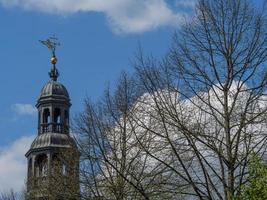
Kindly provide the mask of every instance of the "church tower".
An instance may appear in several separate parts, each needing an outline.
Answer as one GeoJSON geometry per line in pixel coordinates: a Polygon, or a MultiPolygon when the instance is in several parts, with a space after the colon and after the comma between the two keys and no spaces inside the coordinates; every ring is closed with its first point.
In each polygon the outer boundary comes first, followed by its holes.
{"type": "Polygon", "coordinates": [[[69,95],[67,89],[58,81],[59,73],[56,67],[57,60],[55,54],[56,44],[52,38],[41,42],[53,51],[51,60],[52,68],[49,73],[50,79],[42,89],[36,105],[38,112],[38,134],[26,155],[28,163],[27,188],[27,193],[26,195],[28,200],[66,200],[74,200],[79,199],[79,153],[74,139],[70,136],[69,127],[69,115],[71,104],[69,95]]]}

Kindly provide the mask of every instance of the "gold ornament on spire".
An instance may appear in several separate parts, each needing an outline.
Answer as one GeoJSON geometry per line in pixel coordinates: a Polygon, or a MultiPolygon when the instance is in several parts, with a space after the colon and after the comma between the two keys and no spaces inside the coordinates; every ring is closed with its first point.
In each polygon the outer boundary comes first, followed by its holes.
{"type": "Polygon", "coordinates": [[[53,37],[49,37],[48,39],[43,41],[41,40],[39,41],[49,49],[51,50],[52,56],[50,60],[51,62],[51,64],[55,65],[57,63],[56,52],[56,47],[61,45],[60,44],[58,41],[58,37],[57,39],[54,35],[53,37]]]}
{"type": "Polygon", "coordinates": [[[57,61],[57,58],[53,56],[52,58],[51,56],[50,62],[51,60],[51,64],[56,65],[57,61]]]}

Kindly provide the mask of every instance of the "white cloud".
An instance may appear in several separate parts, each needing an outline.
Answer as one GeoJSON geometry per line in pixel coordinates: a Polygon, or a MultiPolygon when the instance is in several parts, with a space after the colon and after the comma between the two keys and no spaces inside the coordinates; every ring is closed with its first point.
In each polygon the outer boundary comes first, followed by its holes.
{"type": "Polygon", "coordinates": [[[35,107],[33,105],[29,104],[14,104],[13,106],[12,104],[12,108],[17,114],[24,115],[34,115],[37,111],[35,107]]]}
{"type": "Polygon", "coordinates": [[[23,137],[17,140],[11,144],[7,146],[1,147],[0,145],[0,191],[9,191],[10,189],[14,189],[14,191],[19,192],[23,189],[25,181],[27,169],[27,165],[25,156],[24,155],[29,148],[31,143],[33,140],[33,136],[29,136],[31,137],[23,137]]]}
{"type": "MultiPolygon", "coordinates": [[[[170,5],[164,0],[0,0],[1,4],[8,7],[21,7],[27,10],[35,10],[50,13],[62,14],[64,15],[79,12],[100,12],[105,14],[109,24],[114,33],[133,33],[142,32],[157,28],[161,26],[177,26],[181,24],[183,19],[186,14],[185,12],[172,10],[170,5]]],[[[189,1],[187,0],[179,0],[180,3],[189,1]]]]}

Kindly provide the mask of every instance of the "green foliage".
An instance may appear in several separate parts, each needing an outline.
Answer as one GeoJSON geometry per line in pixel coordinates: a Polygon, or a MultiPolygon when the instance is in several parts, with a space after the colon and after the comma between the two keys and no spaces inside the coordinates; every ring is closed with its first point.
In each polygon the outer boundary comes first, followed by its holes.
{"type": "Polygon", "coordinates": [[[254,154],[251,159],[249,163],[249,175],[248,179],[249,181],[247,185],[246,185],[242,188],[241,197],[240,199],[245,200],[266,200],[267,198],[267,163],[261,159],[255,154],[254,154]]]}

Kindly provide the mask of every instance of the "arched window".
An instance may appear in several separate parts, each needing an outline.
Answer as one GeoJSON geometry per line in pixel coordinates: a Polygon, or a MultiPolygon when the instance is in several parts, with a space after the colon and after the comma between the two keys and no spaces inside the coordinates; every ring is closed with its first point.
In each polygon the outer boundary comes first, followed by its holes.
{"type": "Polygon", "coordinates": [[[61,162],[57,154],[54,154],[52,157],[52,164],[51,173],[54,174],[58,174],[60,170],[61,162]]]}
{"type": "Polygon", "coordinates": [[[43,177],[48,175],[48,166],[47,162],[42,163],[42,164],[41,168],[42,166],[41,171],[41,176],[43,177]]]}
{"type": "Polygon", "coordinates": [[[68,125],[69,121],[69,114],[67,110],[66,109],[64,114],[65,118],[65,124],[68,125]]]}
{"type": "Polygon", "coordinates": [[[62,166],[62,173],[65,177],[67,174],[67,167],[64,163],[62,166]]]}
{"type": "Polygon", "coordinates": [[[31,157],[28,161],[28,177],[31,177],[32,175],[32,159],[31,157]]]}
{"type": "Polygon", "coordinates": [[[51,123],[51,119],[50,112],[49,108],[45,108],[43,112],[43,123],[51,123]]]}
{"type": "Polygon", "coordinates": [[[54,119],[55,123],[61,123],[61,110],[59,108],[55,108],[54,113],[54,119]]]}
{"type": "Polygon", "coordinates": [[[45,154],[41,154],[43,155],[39,155],[36,159],[35,166],[35,176],[38,177],[44,177],[48,175],[48,160],[46,155],[45,154]]]}
{"type": "Polygon", "coordinates": [[[38,124],[40,124],[41,117],[41,113],[39,109],[38,114],[38,124]]]}

